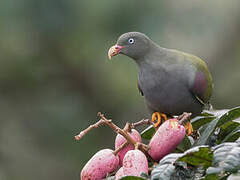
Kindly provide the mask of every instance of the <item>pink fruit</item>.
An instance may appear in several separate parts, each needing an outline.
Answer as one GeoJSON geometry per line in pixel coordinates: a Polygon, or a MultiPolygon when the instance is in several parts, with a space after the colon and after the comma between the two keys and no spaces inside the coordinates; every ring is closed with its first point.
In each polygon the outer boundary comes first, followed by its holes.
{"type": "Polygon", "coordinates": [[[140,176],[142,172],[143,173],[148,174],[148,163],[147,159],[145,155],[142,151],[138,150],[131,150],[127,152],[123,160],[123,171],[124,175],[131,176],[140,176]]]}
{"type": "Polygon", "coordinates": [[[150,149],[148,152],[151,157],[156,161],[158,161],[166,155],[170,153],[180,144],[183,139],[185,135],[185,130],[184,126],[180,125],[177,119],[169,119],[162,124],[157,131],[150,141],[149,145],[150,149]]]}
{"type": "MultiPolygon", "coordinates": [[[[122,167],[123,159],[126,153],[130,150],[134,150],[134,145],[130,144],[124,148],[118,153],[120,164],[122,167]]],[[[122,144],[126,142],[126,140],[122,135],[118,134],[115,139],[115,149],[119,148],[122,144]]],[[[130,135],[135,141],[140,142],[141,142],[141,137],[139,133],[139,132],[134,129],[132,129],[131,133],[129,133],[130,135]]]]}
{"type": "Polygon", "coordinates": [[[121,167],[117,172],[115,175],[115,180],[118,180],[125,176],[123,172],[123,167],[121,167]]]}
{"type": "Polygon", "coordinates": [[[84,167],[81,172],[81,180],[99,180],[104,178],[105,176],[106,178],[107,173],[113,172],[118,166],[119,164],[119,158],[113,154],[113,150],[109,149],[105,149],[98,151],[87,163],[84,167]]]}

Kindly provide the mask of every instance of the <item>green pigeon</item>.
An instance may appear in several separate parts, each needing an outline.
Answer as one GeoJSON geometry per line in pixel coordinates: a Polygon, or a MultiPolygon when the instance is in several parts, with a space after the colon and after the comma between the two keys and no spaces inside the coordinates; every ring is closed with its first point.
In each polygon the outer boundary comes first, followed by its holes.
{"type": "Polygon", "coordinates": [[[185,112],[190,112],[194,116],[199,115],[208,104],[212,93],[213,84],[211,75],[205,62],[196,56],[180,51],[161,47],[144,34],[139,32],[129,32],[120,36],[117,41],[117,44],[111,47],[108,52],[108,55],[110,59],[114,56],[119,54],[123,54],[131,58],[135,61],[139,68],[138,83],[138,88],[140,92],[144,97],[146,105],[151,112],[158,112],[163,113],[169,116],[179,115],[185,112]]]}

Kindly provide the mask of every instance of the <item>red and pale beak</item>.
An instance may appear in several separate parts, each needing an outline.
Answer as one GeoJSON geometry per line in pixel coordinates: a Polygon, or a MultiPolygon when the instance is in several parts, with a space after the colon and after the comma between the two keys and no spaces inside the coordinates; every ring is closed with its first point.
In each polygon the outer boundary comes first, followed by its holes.
{"type": "Polygon", "coordinates": [[[113,46],[109,49],[108,54],[109,59],[111,59],[113,56],[118,55],[121,49],[125,47],[124,46],[116,45],[113,46]]]}

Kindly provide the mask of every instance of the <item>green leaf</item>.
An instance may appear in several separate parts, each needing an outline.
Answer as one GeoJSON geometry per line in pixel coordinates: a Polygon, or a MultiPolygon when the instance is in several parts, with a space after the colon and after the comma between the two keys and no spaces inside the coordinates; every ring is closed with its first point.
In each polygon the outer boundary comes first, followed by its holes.
{"type": "Polygon", "coordinates": [[[214,150],[213,161],[213,166],[208,168],[207,170],[207,174],[223,174],[224,172],[228,172],[232,173],[237,172],[240,168],[240,143],[238,142],[234,142],[236,143],[223,143],[214,147],[213,150],[214,150]]]}
{"type": "Polygon", "coordinates": [[[211,175],[206,175],[206,176],[200,179],[201,180],[218,180],[218,175],[214,174],[209,174],[211,175]]]}
{"type": "Polygon", "coordinates": [[[151,180],[170,180],[171,176],[174,174],[175,170],[175,166],[173,164],[176,160],[178,158],[182,156],[184,154],[180,153],[173,153],[166,156],[161,160],[160,159],[159,165],[154,168],[151,174],[151,180]]]}
{"type": "Polygon", "coordinates": [[[219,144],[223,142],[232,142],[239,138],[239,133],[237,132],[239,129],[240,122],[239,124],[239,122],[231,121],[229,122],[228,122],[221,126],[221,129],[217,139],[217,143],[219,144]]]}
{"type": "Polygon", "coordinates": [[[190,149],[192,145],[190,141],[188,136],[185,136],[181,143],[180,143],[176,149],[178,151],[183,152],[189,149],[189,147],[190,149]]]}
{"type": "Polygon", "coordinates": [[[171,177],[175,171],[175,166],[172,164],[164,164],[160,166],[158,166],[152,171],[151,176],[151,180],[170,180],[171,177]]]}
{"type": "MultiPolygon", "coordinates": [[[[226,123],[231,122],[231,121],[240,117],[240,107],[237,107],[229,110],[228,109],[215,111],[215,113],[214,113],[217,117],[217,118],[213,120],[209,123],[204,125],[204,126],[200,128],[200,132],[201,136],[200,137],[194,144],[194,146],[205,145],[209,138],[213,133],[215,131],[216,127],[224,126],[226,123]]],[[[221,143],[221,140],[220,141],[221,143]]]]}
{"type": "Polygon", "coordinates": [[[219,110],[212,110],[206,111],[205,109],[204,114],[206,114],[210,116],[211,115],[217,117],[218,117],[224,114],[230,110],[228,109],[223,109],[219,110]]]}
{"type": "Polygon", "coordinates": [[[240,127],[237,127],[235,130],[230,133],[224,138],[223,142],[233,142],[237,140],[240,136],[240,127]]]}
{"type": "Polygon", "coordinates": [[[209,110],[205,110],[200,114],[203,116],[215,116],[213,111],[209,110]]]}
{"type": "Polygon", "coordinates": [[[178,167],[178,164],[182,162],[195,166],[201,166],[206,169],[207,168],[212,165],[213,153],[209,146],[197,146],[199,147],[195,147],[188,150],[184,153],[172,153],[166,156],[161,160],[160,159],[159,165],[155,168],[153,170],[151,174],[151,180],[170,180],[172,176],[176,173],[176,164],[178,167]]]}
{"type": "Polygon", "coordinates": [[[211,166],[213,158],[213,153],[211,149],[207,146],[199,146],[201,147],[196,147],[192,148],[185,152],[183,156],[177,159],[177,161],[182,161],[194,166],[203,166],[204,169],[209,168],[207,167],[211,166]]]}
{"type": "Polygon", "coordinates": [[[147,180],[145,178],[134,176],[126,176],[120,179],[121,180],[147,180]]]}
{"type": "Polygon", "coordinates": [[[236,107],[229,110],[225,110],[227,111],[225,113],[220,115],[220,119],[219,120],[217,126],[221,126],[226,123],[232,120],[236,119],[240,117],[240,107],[236,107]]]}
{"type": "Polygon", "coordinates": [[[205,125],[204,124],[204,128],[203,131],[200,132],[201,136],[199,138],[194,144],[194,146],[205,145],[208,139],[213,133],[215,130],[217,124],[220,118],[217,118],[213,120],[209,123],[205,125]]]}
{"type": "Polygon", "coordinates": [[[198,116],[196,117],[192,119],[191,118],[191,123],[193,127],[194,130],[197,130],[202,126],[210,122],[216,118],[217,117],[211,116],[198,116]]]}
{"type": "Polygon", "coordinates": [[[175,163],[175,162],[178,158],[183,156],[185,154],[183,153],[172,153],[167,155],[162,159],[160,160],[159,165],[164,164],[168,164],[175,163]]]}
{"type": "Polygon", "coordinates": [[[175,167],[175,170],[173,175],[172,175],[170,180],[192,180],[197,178],[193,178],[199,176],[195,173],[198,173],[198,169],[197,168],[188,166],[188,164],[184,162],[179,161],[174,163],[175,167]]]}
{"type": "Polygon", "coordinates": [[[142,138],[150,140],[155,133],[157,131],[155,129],[152,125],[146,128],[146,129],[141,132],[141,136],[142,138]]]}
{"type": "Polygon", "coordinates": [[[201,180],[227,180],[227,179],[229,175],[230,174],[209,174],[207,175],[202,178],[199,179],[201,180]]]}

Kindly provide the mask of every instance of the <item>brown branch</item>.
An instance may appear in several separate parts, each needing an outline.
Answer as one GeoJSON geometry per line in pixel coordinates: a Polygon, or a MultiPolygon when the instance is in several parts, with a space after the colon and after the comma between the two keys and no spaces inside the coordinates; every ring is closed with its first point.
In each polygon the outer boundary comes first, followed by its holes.
{"type": "Polygon", "coordinates": [[[155,162],[149,154],[148,151],[150,148],[149,146],[143,143],[141,143],[137,142],[135,145],[135,149],[138,149],[142,151],[146,156],[149,161],[154,162],[155,162]]]}
{"type": "MultiPolygon", "coordinates": [[[[120,134],[124,136],[125,137],[122,133],[124,132],[118,132],[120,129],[120,128],[116,126],[116,125],[111,122],[111,120],[106,119],[103,114],[99,113],[97,114],[102,118],[99,121],[92,125],[91,125],[86,129],[82,131],[77,135],[75,137],[76,140],[78,141],[90,131],[93,129],[97,128],[102,125],[105,124],[106,124],[112,128],[115,132],[120,134]]],[[[129,124],[131,123],[126,123],[125,128],[124,126],[124,131],[128,137],[127,132],[131,132],[131,129],[133,129],[139,126],[144,125],[151,125],[154,123],[149,119],[143,119],[135,123],[129,124]]],[[[134,141],[133,141],[128,138],[132,143],[132,145],[134,141]]]]}
{"type": "Polygon", "coordinates": [[[77,135],[75,136],[75,140],[77,140],[78,141],[90,131],[93,129],[97,128],[102,125],[105,124],[105,121],[101,119],[99,121],[92,125],[91,125],[86,129],[82,131],[77,135]]]}
{"type": "Polygon", "coordinates": [[[112,122],[111,120],[106,119],[104,115],[100,112],[99,111],[98,115],[104,122],[105,120],[105,123],[117,133],[122,135],[128,142],[134,145],[136,144],[136,141],[126,132],[117,126],[113,123],[112,122]]]}
{"type": "MultiPolygon", "coordinates": [[[[102,125],[105,124],[106,124],[111,128],[117,133],[122,135],[128,142],[136,146],[136,141],[127,133],[132,131],[130,130],[132,129],[142,125],[151,125],[154,123],[149,119],[143,119],[135,123],[129,124],[131,123],[126,123],[126,124],[123,130],[117,126],[110,120],[106,119],[104,115],[103,114],[99,112],[98,115],[101,119],[97,122],[95,124],[91,125],[86,129],[82,131],[77,135],[75,137],[76,140],[78,141],[90,131],[93,129],[97,128],[102,125]]],[[[189,119],[191,115],[191,113],[188,113],[184,112],[183,114],[178,116],[177,119],[178,119],[180,124],[185,124],[189,119]]],[[[145,147],[143,148],[147,150],[147,147],[145,147]]]]}
{"type": "Polygon", "coordinates": [[[124,143],[112,153],[115,155],[116,155],[124,148],[128,145],[129,145],[129,142],[125,141],[127,142],[124,143]]]}
{"type": "Polygon", "coordinates": [[[133,128],[132,128],[130,123],[127,122],[124,128],[122,129],[126,132],[131,133],[133,128]]]}
{"type": "MultiPolygon", "coordinates": [[[[99,127],[101,125],[105,124],[109,126],[111,128],[117,133],[122,135],[127,141],[114,151],[114,154],[116,154],[129,144],[133,144],[135,147],[135,148],[140,150],[146,155],[149,160],[153,162],[153,160],[148,153],[149,147],[148,145],[138,142],[137,142],[127,133],[131,131],[131,124],[129,123],[127,123],[124,129],[124,130],[120,128],[116,125],[110,120],[106,118],[103,114],[99,112],[98,115],[101,119],[96,123],[92,125],[91,125],[86,129],[82,131],[77,135],[75,137],[76,140],[79,140],[84,136],[90,131],[95,128],[99,127]]],[[[137,123],[137,125],[142,124],[146,124],[144,123],[137,123]]],[[[143,121],[141,122],[145,122],[147,121],[143,121]]]]}
{"type": "MultiPolygon", "coordinates": [[[[91,125],[86,129],[82,131],[77,135],[75,137],[76,140],[79,140],[84,136],[90,131],[93,129],[97,128],[102,125],[105,124],[109,126],[112,129],[118,134],[121,134],[127,141],[114,151],[114,154],[117,155],[117,153],[127,146],[127,145],[132,144],[135,146],[135,149],[138,149],[142,151],[146,156],[149,161],[154,162],[154,161],[148,153],[149,147],[149,146],[143,143],[137,142],[129,135],[129,131],[130,133],[132,129],[142,125],[151,125],[154,123],[149,119],[143,119],[135,123],[129,124],[131,123],[126,123],[124,129],[119,128],[118,126],[114,124],[111,120],[107,119],[100,111],[98,114],[98,115],[101,119],[96,123],[92,125],[91,125]]],[[[191,115],[191,113],[188,113],[184,112],[183,114],[178,116],[177,119],[178,119],[180,124],[184,124],[188,121],[191,115]]]]}
{"type": "Polygon", "coordinates": [[[101,125],[106,124],[111,128],[117,133],[122,135],[125,139],[127,139],[128,142],[134,145],[136,144],[136,142],[128,133],[117,126],[113,123],[112,122],[111,120],[106,119],[104,115],[103,114],[99,112],[98,115],[101,119],[96,123],[92,125],[91,125],[86,129],[82,131],[77,135],[76,134],[75,138],[77,141],[81,139],[84,136],[90,131],[93,129],[97,128],[101,125]]]}
{"type": "MultiPolygon", "coordinates": [[[[135,147],[135,149],[139,149],[140,150],[145,154],[149,161],[155,162],[154,161],[148,153],[149,147],[149,146],[143,143],[137,142],[127,133],[132,131],[130,130],[137,127],[137,126],[146,125],[151,125],[154,123],[149,119],[143,119],[138,122],[130,124],[131,123],[126,123],[124,129],[119,128],[118,126],[114,124],[111,120],[107,119],[103,114],[99,112],[98,115],[101,119],[96,123],[92,125],[91,125],[86,129],[82,131],[77,135],[75,137],[76,140],[79,140],[84,136],[90,131],[95,128],[97,128],[102,125],[105,124],[109,126],[111,128],[117,133],[122,135],[122,136],[128,141],[123,144],[117,149],[114,152],[115,155],[129,144],[133,144],[135,147]]],[[[184,112],[183,114],[178,116],[177,119],[178,119],[180,124],[185,124],[189,119],[191,115],[191,113],[188,113],[184,112]]]]}
{"type": "MultiPolygon", "coordinates": [[[[129,143],[133,144],[137,150],[138,149],[141,150],[147,157],[150,161],[154,162],[154,161],[150,156],[148,153],[149,147],[148,145],[138,142],[135,141],[128,133],[117,126],[113,123],[112,122],[111,120],[106,119],[104,115],[103,114],[99,112],[98,115],[99,117],[100,115],[101,119],[105,121],[108,126],[112,128],[115,132],[121,134],[128,142],[129,143]]],[[[128,126],[127,124],[126,126],[128,126]]]]}
{"type": "Polygon", "coordinates": [[[177,118],[180,124],[184,124],[182,125],[186,124],[187,120],[188,122],[190,118],[190,116],[193,114],[191,113],[184,112],[184,113],[178,116],[177,118]]]}
{"type": "Polygon", "coordinates": [[[139,126],[146,125],[153,125],[154,123],[150,120],[152,119],[143,119],[139,121],[131,124],[131,128],[133,129],[139,126]]]}

